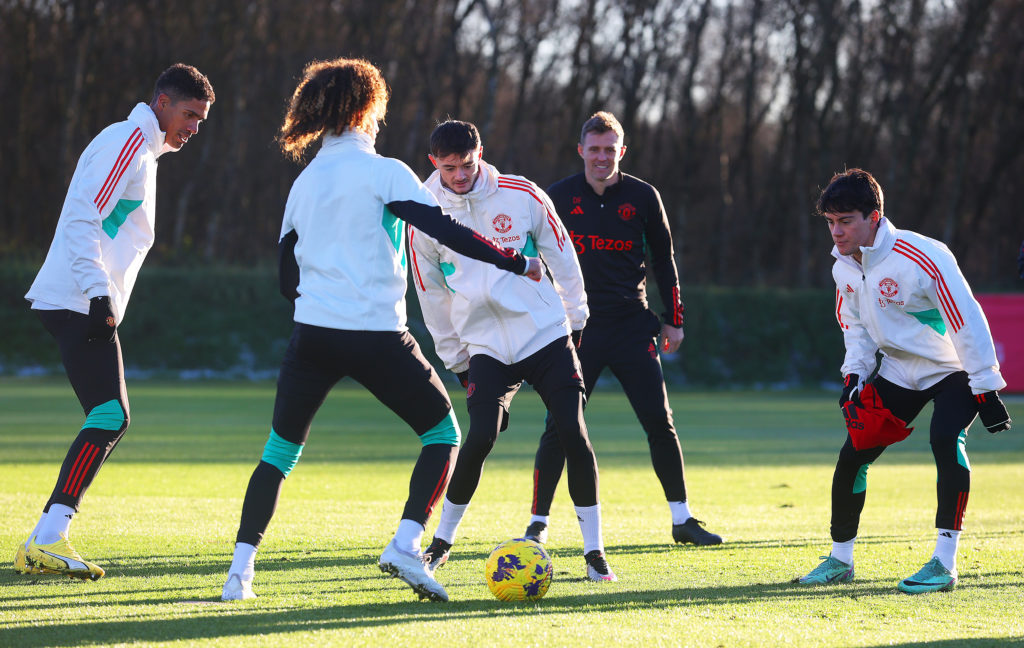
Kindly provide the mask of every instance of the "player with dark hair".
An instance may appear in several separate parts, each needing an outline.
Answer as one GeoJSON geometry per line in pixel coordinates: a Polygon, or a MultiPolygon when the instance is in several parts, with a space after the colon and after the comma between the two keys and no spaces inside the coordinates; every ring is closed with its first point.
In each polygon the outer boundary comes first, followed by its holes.
{"type": "Polygon", "coordinates": [[[583,536],[587,576],[594,581],[616,580],[604,556],[596,463],[583,418],[583,384],[574,350],[589,313],[578,261],[569,238],[545,193],[524,177],[501,174],[482,159],[482,145],[475,125],[450,119],[436,127],[430,138],[430,160],[437,169],[426,182],[447,214],[504,244],[515,246],[528,255],[538,251],[551,274],[536,285],[496,271],[449,248],[428,233],[412,230],[414,282],[419,295],[425,322],[433,337],[438,356],[466,387],[470,429],[451,478],[435,537],[425,553],[433,570],[446,562],[460,523],[481,478],[484,462],[502,430],[507,429],[510,403],[524,381],[531,384],[547,406],[569,465],[569,487],[583,536]]]}
{"type": "Polygon", "coordinates": [[[907,437],[913,429],[907,427],[930,401],[934,408],[928,432],[937,470],[936,548],[931,558],[918,572],[897,584],[900,592],[915,593],[952,590],[957,582],[956,554],[971,486],[971,467],[966,452],[967,430],[977,415],[990,433],[1009,429],[1011,421],[997,391],[1005,387],[987,321],[950,251],[943,243],[908,230],[896,229],[884,215],[883,190],[868,171],[853,169],[835,175],[820,196],[816,207],[829,226],[836,260],[832,272],[836,285],[836,315],[847,350],[841,370],[845,382],[839,401],[847,423],[848,436],[839,453],[832,484],[831,552],[816,568],[797,582],[812,584],[845,583],[854,578],[853,550],[866,497],[867,470],[889,445],[907,437]],[[875,370],[877,352],[882,356],[875,379],[864,382],[875,370]]]}
{"type": "Polygon", "coordinates": [[[104,569],[82,558],[69,542],[70,525],[90,484],[129,426],[129,407],[118,331],[141,265],[154,241],[157,160],[163,153],[179,150],[198,130],[216,96],[207,78],[192,66],[177,64],[164,71],[157,80],[150,104],[138,103],[125,121],[110,125],[92,140],[78,160],[47,257],[26,296],[44,325],[57,341],[65,371],[85,414],[85,422],[66,455],[55,486],[32,533],[17,549],[14,560],[16,573],[57,573],[94,580],[104,576],[104,569]]]}
{"type": "Polygon", "coordinates": [[[380,556],[379,568],[407,582],[422,598],[444,601],[449,597],[424,566],[420,544],[424,526],[447,483],[458,449],[461,434],[444,386],[406,326],[405,222],[418,227],[464,253],[508,271],[540,279],[540,262],[514,250],[500,248],[443,214],[434,198],[404,163],[378,155],[373,146],[387,107],[388,89],[378,69],[365,60],[340,58],[308,64],[293,96],[278,139],[284,154],[297,161],[314,141],[322,139],[321,149],[294,182],[287,201],[280,238],[281,292],[294,302],[294,329],[280,370],[270,436],[246,491],[234,554],[222,595],[223,600],[252,599],[255,554],[275,510],[282,484],[299,459],[315,415],[331,388],[342,378],[350,375],[409,425],[423,444],[410,481],[409,494],[396,534],[380,556]]]}
{"type": "MultiPolygon", "coordinates": [[[[551,185],[548,192],[575,245],[583,273],[591,315],[586,328],[586,340],[578,350],[588,401],[603,370],[608,367],[619,381],[647,437],[652,464],[667,499],[672,519],[674,542],[701,545],[721,544],[721,537],[705,530],[702,522],[691,516],[685,487],[683,458],[667,395],[656,338],[661,333],[660,351],[675,353],[683,339],[683,309],[669,225],[659,193],[652,185],[619,170],[619,161],[626,152],[623,129],[612,113],[602,111],[593,115],[582,127],[578,148],[585,170],[551,185]],[[664,307],[661,321],[648,307],[646,295],[647,254],[653,259],[653,268],[664,307]]],[[[543,543],[547,540],[550,507],[564,466],[564,457],[550,416],[536,453],[532,518],[524,535],[543,543]]]]}

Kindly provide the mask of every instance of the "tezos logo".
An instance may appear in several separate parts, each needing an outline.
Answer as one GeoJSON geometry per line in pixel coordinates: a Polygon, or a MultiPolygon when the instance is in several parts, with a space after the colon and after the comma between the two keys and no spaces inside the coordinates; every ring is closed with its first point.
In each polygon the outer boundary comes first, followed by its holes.
{"type": "Polygon", "coordinates": [[[885,278],[879,282],[879,288],[882,295],[888,298],[896,297],[899,289],[897,282],[890,278],[885,278]]]}
{"type": "Polygon", "coordinates": [[[508,215],[502,214],[498,214],[492,221],[493,226],[498,233],[506,233],[511,229],[512,223],[512,219],[508,215]]]}
{"type": "Polygon", "coordinates": [[[629,221],[636,215],[637,211],[635,207],[632,204],[626,203],[618,206],[618,213],[621,219],[625,221],[629,221]]]}

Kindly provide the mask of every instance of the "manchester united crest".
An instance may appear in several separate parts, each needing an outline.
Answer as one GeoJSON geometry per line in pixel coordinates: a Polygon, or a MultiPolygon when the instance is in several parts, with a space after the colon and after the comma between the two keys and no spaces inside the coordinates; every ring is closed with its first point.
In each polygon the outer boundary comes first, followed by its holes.
{"type": "Polygon", "coordinates": [[[898,293],[899,288],[896,281],[887,277],[879,282],[879,288],[881,293],[884,297],[891,298],[895,297],[898,293]]]}
{"type": "Polygon", "coordinates": [[[511,229],[512,223],[511,217],[507,215],[499,213],[493,220],[492,223],[495,230],[500,233],[506,233],[511,229]]]}
{"type": "Polygon", "coordinates": [[[629,221],[637,214],[637,209],[632,204],[628,203],[624,203],[618,207],[618,213],[621,219],[625,221],[629,221]]]}

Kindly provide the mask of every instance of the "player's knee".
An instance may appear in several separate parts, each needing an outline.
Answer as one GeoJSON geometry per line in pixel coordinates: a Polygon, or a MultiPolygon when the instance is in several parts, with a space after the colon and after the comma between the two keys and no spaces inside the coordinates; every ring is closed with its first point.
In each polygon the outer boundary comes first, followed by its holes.
{"type": "Polygon", "coordinates": [[[81,429],[93,429],[106,431],[120,435],[125,431],[129,423],[128,413],[119,400],[113,399],[94,407],[87,413],[85,422],[81,429]]]}
{"type": "Polygon", "coordinates": [[[262,456],[261,460],[279,469],[286,478],[298,462],[304,446],[286,440],[281,437],[272,429],[262,456]]]}
{"type": "Polygon", "coordinates": [[[439,423],[419,436],[423,446],[438,444],[458,447],[461,443],[461,432],[453,410],[449,410],[448,414],[439,423]]]}

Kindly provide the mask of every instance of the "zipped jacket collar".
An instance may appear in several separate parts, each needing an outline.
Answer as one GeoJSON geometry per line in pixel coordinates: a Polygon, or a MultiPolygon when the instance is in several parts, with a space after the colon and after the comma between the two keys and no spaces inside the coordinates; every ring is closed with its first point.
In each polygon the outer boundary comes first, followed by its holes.
{"type": "Polygon", "coordinates": [[[841,262],[851,265],[864,273],[868,268],[878,264],[892,251],[896,241],[896,229],[886,217],[881,217],[874,242],[871,247],[861,247],[862,260],[859,264],[851,255],[844,255],[840,254],[837,247],[833,245],[832,256],[841,262]]]}

